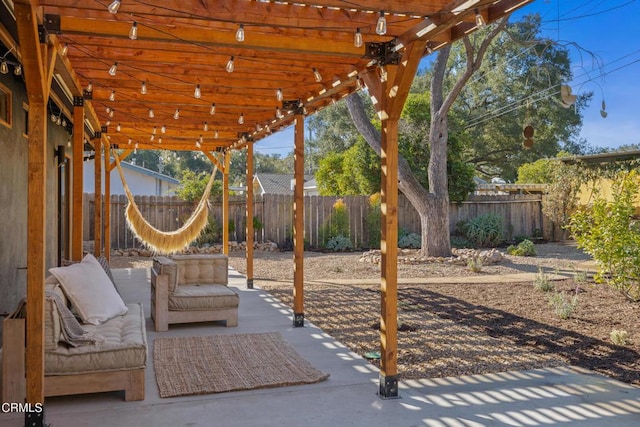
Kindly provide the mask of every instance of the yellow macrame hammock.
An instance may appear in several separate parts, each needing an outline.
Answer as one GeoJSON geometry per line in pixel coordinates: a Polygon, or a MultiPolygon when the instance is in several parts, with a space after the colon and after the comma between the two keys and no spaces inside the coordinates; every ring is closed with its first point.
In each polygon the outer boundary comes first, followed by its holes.
{"type": "Polygon", "coordinates": [[[127,222],[134,235],[151,250],[159,254],[169,254],[177,252],[185,248],[201,234],[208,222],[209,197],[217,170],[215,164],[211,176],[200,201],[189,219],[179,229],[167,232],[159,230],[151,225],[143,216],[135,202],[132,194],[126,182],[120,163],[118,156],[115,155],[115,162],[122,181],[124,190],[129,202],[126,209],[125,214],[127,222]]]}

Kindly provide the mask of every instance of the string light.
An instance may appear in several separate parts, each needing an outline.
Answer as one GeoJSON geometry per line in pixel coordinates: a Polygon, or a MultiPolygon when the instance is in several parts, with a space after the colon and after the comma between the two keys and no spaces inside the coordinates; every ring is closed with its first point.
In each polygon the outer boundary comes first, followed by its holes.
{"type": "Polygon", "coordinates": [[[152,130],[152,134],[155,135],[157,132],[157,128],[155,125],[152,130]]]}
{"type": "Polygon", "coordinates": [[[232,73],[234,70],[234,56],[231,56],[226,66],[226,70],[228,73],[232,73]]]}
{"type": "Polygon", "coordinates": [[[119,132],[121,131],[121,126],[119,122],[116,127],[116,131],[119,132]]]}
{"type": "Polygon", "coordinates": [[[174,119],[177,120],[179,119],[180,112],[179,108],[176,108],[176,109],[173,116],[174,119]]]}
{"type": "Polygon", "coordinates": [[[138,30],[137,21],[133,21],[132,25],[129,32],[129,38],[132,40],[136,40],[138,37],[138,30]]]}
{"type": "Polygon", "coordinates": [[[154,141],[155,137],[155,135],[153,134],[150,135],[150,140],[151,142],[154,141]]]}
{"type": "Polygon", "coordinates": [[[3,74],[8,74],[9,71],[8,64],[5,58],[4,57],[0,63],[0,73],[3,74]]]}
{"type": "Polygon", "coordinates": [[[214,139],[218,139],[218,131],[216,131],[218,130],[214,131],[214,139]]]}
{"type": "Polygon", "coordinates": [[[109,100],[111,101],[115,101],[115,90],[112,90],[109,96],[109,100]]]}
{"type": "Polygon", "coordinates": [[[109,72],[109,73],[111,76],[115,76],[117,71],[117,62],[113,62],[115,63],[110,67],[109,72]]]}
{"type": "Polygon", "coordinates": [[[14,69],[14,75],[19,76],[23,75],[22,74],[22,66],[19,62],[16,67],[14,69]]]}
{"type": "Polygon", "coordinates": [[[113,2],[109,4],[108,9],[109,12],[113,14],[117,14],[118,11],[121,4],[121,0],[114,0],[113,2]]]}
{"type": "Polygon", "coordinates": [[[278,101],[282,101],[283,99],[283,93],[281,88],[278,88],[276,92],[276,97],[278,101]]]}
{"type": "Polygon", "coordinates": [[[158,139],[158,143],[161,144],[162,144],[162,137],[159,137],[158,139]]]}
{"type": "Polygon", "coordinates": [[[238,119],[238,124],[244,124],[244,118],[243,113],[241,113],[238,119]]]}
{"type": "Polygon", "coordinates": [[[140,90],[141,94],[146,94],[147,92],[147,88],[145,80],[144,82],[143,80],[141,84],[141,88],[140,90]]]}
{"type": "Polygon", "coordinates": [[[357,27],[354,37],[354,46],[359,48],[363,46],[363,37],[359,27],[358,29],[357,27]]]}
{"type": "Polygon", "coordinates": [[[240,24],[235,36],[237,42],[244,42],[245,38],[245,34],[243,26],[243,24],[240,24]]]}
{"type": "Polygon", "coordinates": [[[112,118],[114,117],[115,110],[113,109],[111,109],[109,113],[109,117],[112,118]]]}
{"type": "Polygon", "coordinates": [[[197,139],[195,144],[197,148],[201,148],[201,144],[199,140],[198,141],[197,139]]]}
{"type": "Polygon", "coordinates": [[[112,121],[108,120],[105,122],[105,124],[107,127],[110,126],[111,122],[112,121]]]}
{"type": "Polygon", "coordinates": [[[205,120],[203,127],[203,131],[206,131],[204,132],[208,131],[208,124],[205,120]]]}
{"type": "Polygon", "coordinates": [[[380,11],[380,15],[377,22],[376,27],[376,32],[378,35],[382,35],[386,34],[387,30],[387,22],[386,20],[384,11],[380,11]]]}
{"type": "Polygon", "coordinates": [[[166,126],[163,124],[161,127],[161,133],[164,134],[166,133],[166,126]]]}
{"type": "Polygon", "coordinates": [[[214,103],[212,103],[210,109],[210,115],[214,115],[216,111],[216,104],[214,103]]]}
{"type": "Polygon", "coordinates": [[[316,68],[312,68],[312,69],[314,76],[316,82],[320,82],[322,81],[322,77],[320,73],[316,68]]]}
{"type": "Polygon", "coordinates": [[[486,23],[483,17],[480,13],[478,9],[475,9],[475,20],[476,26],[477,28],[481,28],[485,26],[487,24],[486,23]]]}
{"type": "Polygon", "coordinates": [[[61,53],[62,56],[66,56],[68,52],[68,45],[66,42],[63,46],[61,53]]]}
{"type": "Polygon", "coordinates": [[[194,92],[194,96],[196,99],[200,99],[201,97],[201,91],[200,86],[201,85],[197,84],[195,89],[194,92]]]}
{"type": "Polygon", "coordinates": [[[92,93],[92,91],[93,87],[92,82],[89,82],[86,88],[86,92],[88,93],[92,93]]]}
{"type": "Polygon", "coordinates": [[[150,108],[148,114],[149,118],[153,118],[155,117],[154,110],[150,108]]]}
{"type": "Polygon", "coordinates": [[[130,137],[128,140],[128,145],[131,145],[132,144],[132,140],[130,137]]]}
{"type": "Polygon", "coordinates": [[[278,107],[276,107],[276,117],[279,119],[281,119],[283,116],[281,109],[278,107]]]}

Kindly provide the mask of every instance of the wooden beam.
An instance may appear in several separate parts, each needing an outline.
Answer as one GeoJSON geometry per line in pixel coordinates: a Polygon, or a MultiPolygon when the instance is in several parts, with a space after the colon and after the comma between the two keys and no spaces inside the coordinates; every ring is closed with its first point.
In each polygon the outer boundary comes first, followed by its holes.
{"type": "Polygon", "coordinates": [[[46,257],[46,248],[45,244],[47,209],[46,199],[47,153],[47,124],[48,117],[47,104],[50,87],[46,85],[46,75],[38,33],[37,13],[34,6],[25,0],[18,0],[14,4],[18,37],[20,42],[25,81],[29,102],[27,192],[27,261],[26,346],[26,401],[31,404],[44,403],[44,287],[46,257]]]}
{"type": "Polygon", "coordinates": [[[110,261],[111,247],[111,172],[110,163],[111,151],[109,141],[102,141],[105,148],[105,177],[104,212],[105,212],[104,219],[104,254],[108,261],[110,261]]]}
{"type": "MultiPolygon", "coordinates": [[[[220,169],[223,171],[222,214],[222,223],[228,225],[230,220],[229,213],[229,177],[231,153],[229,149],[224,152],[224,167],[220,169]]],[[[222,237],[223,253],[228,256],[229,254],[229,235],[228,226],[223,226],[222,233],[222,237]]]]}
{"type": "Polygon", "coordinates": [[[397,121],[400,117],[402,110],[407,98],[413,81],[427,44],[426,40],[418,40],[413,42],[403,51],[399,66],[398,66],[392,83],[388,88],[389,102],[387,106],[388,111],[393,114],[390,118],[397,121]]]}
{"type": "Polygon", "coordinates": [[[226,167],[226,163],[221,163],[220,160],[209,151],[203,150],[202,152],[223,174],[227,171],[226,167]]]}
{"type": "Polygon", "coordinates": [[[83,256],[83,167],[84,145],[84,101],[82,97],[74,97],[73,118],[73,156],[72,161],[73,179],[72,202],[72,229],[71,231],[72,239],[71,260],[80,261],[83,256]]]}
{"type": "MultiPolygon", "coordinates": [[[[128,155],[134,151],[132,148],[126,148],[119,156],[116,152],[112,153],[113,157],[117,157],[119,162],[121,162],[125,160],[128,155]]],[[[114,162],[110,162],[107,169],[108,169],[109,174],[116,166],[116,162],[114,159],[114,162]]]]}
{"type": "Polygon", "coordinates": [[[254,197],[253,184],[254,164],[253,143],[251,142],[247,144],[246,177],[246,264],[247,286],[249,289],[253,289],[253,213],[254,209],[253,207],[254,197]]]}
{"type": "Polygon", "coordinates": [[[102,221],[102,142],[101,138],[97,138],[94,142],[94,192],[94,256],[99,257],[102,253],[102,231],[103,233],[102,221]]]}
{"type": "MultiPolygon", "coordinates": [[[[381,163],[381,297],[380,332],[381,349],[379,393],[381,397],[391,398],[398,397],[397,345],[397,280],[398,206],[398,120],[390,118],[396,116],[398,112],[388,110],[389,103],[388,90],[388,82],[381,81],[380,103],[381,111],[388,113],[382,117],[381,163]]],[[[401,108],[401,104],[395,106],[401,108]]]]}
{"type": "Polygon", "coordinates": [[[295,115],[294,136],[294,175],[295,179],[294,192],[294,228],[293,232],[294,246],[294,305],[293,309],[294,313],[293,324],[294,327],[304,327],[304,275],[303,271],[304,261],[304,115],[300,113],[295,115]]]}

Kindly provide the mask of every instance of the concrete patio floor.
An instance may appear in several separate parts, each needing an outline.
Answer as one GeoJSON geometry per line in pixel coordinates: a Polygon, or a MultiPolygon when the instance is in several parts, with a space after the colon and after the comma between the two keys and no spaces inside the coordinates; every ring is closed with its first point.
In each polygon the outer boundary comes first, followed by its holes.
{"type": "MultiPolygon", "coordinates": [[[[587,371],[567,367],[436,379],[411,380],[400,382],[400,399],[384,400],[377,396],[378,373],[376,368],[325,333],[307,321],[305,328],[292,328],[292,311],[260,289],[247,290],[245,277],[230,270],[230,285],[238,288],[240,295],[239,324],[237,328],[227,328],[219,323],[172,325],[168,332],[154,333],[149,316],[149,272],[145,269],[122,269],[113,271],[125,302],[143,302],[146,310],[149,351],[145,401],[125,402],[121,393],[110,393],[50,398],[46,402],[46,420],[52,427],[81,426],[248,426],[430,426],[434,427],[517,426],[555,425],[564,426],[640,426],[640,389],[587,371]],[[317,368],[330,374],[329,380],[309,385],[161,399],[156,385],[151,355],[155,337],[267,332],[278,331],[297,351],[317,368]]],[[[0,414],[0,426],[22,426],[25,418],[17,414],[0,414]]]]}

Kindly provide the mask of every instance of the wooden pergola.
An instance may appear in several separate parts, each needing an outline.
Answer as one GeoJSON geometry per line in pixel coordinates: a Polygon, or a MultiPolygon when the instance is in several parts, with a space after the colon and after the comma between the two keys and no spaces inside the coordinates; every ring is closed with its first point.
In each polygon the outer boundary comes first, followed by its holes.
{"type": "MultiPolygon", "coordinates": [[[[304,118],[366,86],[382,122],[382,201],[381,350],[380,396],[398,397],[397,346],[397,131],[400,114],[421,58],[477,28],[502,17],[533,0],[310,0],[304,3],[263,0],[168,0],[156,3],[138,0],[13,0],[17,31],[1,31],[2,41],[23,65],[29,101],[28,210],[27,402],[43,402],[43,312],[45,261],[44,232],[47,104],[52,96],[73,123],[72,160],[71,258],[82,258],[82,167],[85,139],[94,146],[96,166],[96,251],[110,252],[109,203],[105,203],[105,219],[101,217],[101,168],[111,171],[110,155],[124,159],[134,148],[201,151],[228,176],[230,150],[247,149],[247,184],[253,176],[253,145],[273,132],[295,125],[294,264],[294,325],[303,327],[303,184],[304,118]]],[[[252,252],[252,220],[247,221],[247,281],[253,283],[252,252]]],[[[252,185],[247,185],[247,215],[252,216],[252,185]]],[[[106,199],[110,192],[109,173],[105,174],[106,199]]]]}

